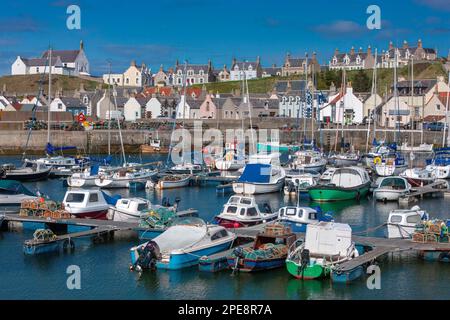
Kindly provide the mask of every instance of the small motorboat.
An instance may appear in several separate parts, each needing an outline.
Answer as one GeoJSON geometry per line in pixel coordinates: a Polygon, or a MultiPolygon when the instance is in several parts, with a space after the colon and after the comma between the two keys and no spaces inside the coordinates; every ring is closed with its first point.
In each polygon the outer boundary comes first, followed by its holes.
{"type": "Polygon", "coordinates": [[[177,270],[198,264],[201,257],[224,251],[230,249],[232,244],[236,238],[236,235],[226,230],[224,227],[215,225],[207,225],[203,220],[196,218],[190,218],[172,225],[163,233],[152,240],[130,249],[131,259],[131,268],[140,271],[144,269],[164,269],[177,270]]]}
{"type": "Polygon", "coordinates": [[[289,226],[293,232],[306,232],[307,225],[313,223],[317,223],[323,221],[327,221],[329,222],[333,220],[332,214],[327,213],[323,214],[319,207],[315,209],[308,207],[303,207],[287,206],[279,209],[278,214],[278,219],[281,223],[289,226]]]}
{"type": "Polygon", "coordinates": [[[271,224],[266,226],[263,232],[257,235],[253,247],[243,246],[236,247],[233,251],[231,255],[227,257],[228,265],[233,271],[253,272],[273,269],[283,267],[288,253],[288,248],[296,241],[297,237],[290,229],[290,228],[280,224],[271,224]]]}
{"type": "Polygon", "coordinates": [[[391,211],[388,218],[387,224],[387,228],[388,238],[398,238],[409,239],[413,234],[418,224],[425,220],[429,220],[429,216],[426,211],[422,210],[417,206],[412,207],[414,208],[404,210],[400,209],[391,211]]]}
{"type": "Polygon", "coordinates": [[[0,179],[15,180],[25,182],[46,180],[49,176],[51,168],[42,163],[37,162],[32,160],[25,160],[23,166],[17,169],[14,165],[4,165],[0,170],[0,179]]]}
{"type": "Polygon", "coordinates": [[[373,192],[374,198],[380,201],[398,201],[400,197],[407,195],[411,190],[411,186],[405,178],[398,176],[391,177],[386,177],[382,179],[377,187],[373,192]]]}
{"type": "Polygon", "coordinates": [[[164,176],[156,182],[151,181],[153,180],[148,180],[146,184],[146,188],[153,188],[161,190],[178,188],[182,188],[188,186],[189,186],[190,182],[192,176],[188,174],[177,174],[173,175],[168,175],[164,176]]]}
{"type": "Polygon", "coordinates": [[[95,180],[95,185],[101,188],[129,188],[131,183],[141,182],[144,186],[147,181],[157,174],[158,172],[157,170],[143,169],[137,169],[131,166],[122,168],[110,175],[99,173],[98,177],[95,180]]]}
{"type": "Polygon", "coordinates": [[[309,188],[308,193],[313,201],[322,202],[338,201],[355,199],[358,200],[363,199],[368,193],[371,185],[371,181],[367,171],[359,167],[349,167],[347,168],[340,168],[335,171],[329,183],[327,184],[320,184],[309,188]]]}
{"type": "Polygon", "coordinates": [[[303,173],[305,174],[300,174],[292,176],[286,179],[286,184],[284,188],[284,194],[287,195],[295,196],[301,193],[307,193],[309,188],[313,186],[317,185],[317,176],[310,173],[303,173]]]}
{"type": "Polygon", "coordinates": [[[287,271],[297,279],[310,280],[322,278],[330,276],[335,266],[359,256],[358,250],[356,248],[355,244],[352,240],[352,230],[348,224],[344,224],[331,222],[321,222],[317,224],[308,224],[305,239],[301,245],[299,240],[291,246],[286,261],[287,271]]]}
{"type": "Polygon", "coordinates": [[[139,223],[142,218],[147,215],[157,211],[162,208],[165,210],[169,210],[174,213],[175,213],[177,209],[178,203],[175,203],[175,205],[170,207],[165,207],[158,205],[152,204],[149,200],[142,198],[123,198],[118,200],[115,206],[109,208],[107,216],[108,220],[119,221],[123,221],[133,223],[139,223]]]}
{"type": "Polygon", "coordinates": [[[86,187],[95,187],[95,179],[99,178],[99,173],[106,174],[107,167],[102,167],[98,165],[94,165],[89,168],[87,168],[80,172],[74,172],[71,176],[67,178],[67,182],[68,186],[73,187],[79,188],[86,187]]]}
{"type": "Polygon", "coordinates": [[[246,165],[242,174],[237,181],[233,183],[233,191],[238,194],[244,194],[251,195],[278,192],[283,188],[285,181],[285,170],[281,167],[270,164],[254,163],[250,163],[246,165]]]}
{"type": "Polygon", "coordinates": [[[41,163],[51,168],[49,176],[51,178],[64,177],[71,176],[75,172],[79,171],[88,166],[89,166],[89,158],[81,157],[77,158],[75,157],[55,156],[50,157],[40,158],[36,160],[36,163],[41,163]]]}
{"type": "Polygon", "coordinates": [[[436,181],[436,176],[434,172],[435,171],[430,171],[426,169],[418,168],[411,168],[413,169],[408,169],[401,173],[400,176],[404,178],[414,187],[418,187],[427,185],[432,183],[436,181]]]}
{"type": "Polygon", "coordinates": [[[253,226],[272,221],[277,219],[278,213],[273,213],[269,205],[265,205],[265,212],[261,212],[256,202],[254,197],[233,195],[224,206],[222,212],[214,218],[216,223],[227,228],[240,228],[253,226]]]}
{"type": "Polygon", "coordinates": [[[369,168],[374,168],[375,166],[383,156],[389,153],[394,152],[397,148],[396,144],[390,145],[386,145],[384,141],[382,141],[378,143],[374,140],[375,144],[372,148],[369,153],[365,154],[363,157],[363,163],[369,168]]]}
{"type": "Polygon", "coordinates": [[[20,208],[22,201],[27,200],[32,200],[37,199],[37,196],[30,191],[19,182],[14,180],[0,180],[0,208],[4,207],[15,208],[20,208]]]}
{"type": "Polygon", "coordinates": [[[408,165],[405,159],[401,154],[397,153],[390,153],[380,157],[374,159],[375,163],[375,170],[377,175],[381,177],[397,176],[408,168],[408,165]]]}
{"type": "Polygon", "coordinates": [[[120,197],[118,196],[113,197],[109,196],[100,190],[92,190],[78,189],[76,190],[70,190],[66,192],[63,201],[64,209],[72,215],[78,218],[101,219],[106,220],[108,211],[111,205],[115,205],[117,201],[120,197]]]}

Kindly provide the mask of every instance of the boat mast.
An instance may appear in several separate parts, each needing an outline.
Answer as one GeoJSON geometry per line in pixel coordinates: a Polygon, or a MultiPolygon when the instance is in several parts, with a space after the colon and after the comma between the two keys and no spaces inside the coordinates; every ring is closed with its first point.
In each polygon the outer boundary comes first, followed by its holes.
{"type": "Polygon", "coordinates": [[[49,145],[50,141],[50,134],[51,124],[50,126],[51,116],[50,107],[51,101],[51,97],[52,77],[52,49],[50,46],[49,51],[49,78],[48,93],[48,97],[47,101],[48,109],[47,134],[47,142],[49,145]]]}
{"type": "MultiPolygon", "coordinates": [[[[127,165],[126,157],[124,147],[122,134],[120,122],[120,118],[118,115],[117,120],[118,128],[119,132],[119,136],[121,145],[122,157],[123,157],[124,167],[127,165]]],[[[113,94],[115,106],[116,111],[118,111],[117,98],[117,91],[115,85],[113,85],[113,94]]],[[[119,112],[116,113],[119,114],[119,112]]]]}
{"type": "Polygon", "coordinates": [[[311,100],[312,98],[311,103],[311,143],[313,143],[314,139],[314,119],[315,121],[314,114],[314,103],[315,85],[315,68],[314,70],[315,65],[313,63],[312,66],[312,77],[311,100]]]}
{"type": "MultiPolygon", "coordinates": [[[[374,98],[374,107],[372,112],[373,126],[373,137],[376,141],[376,131],[377,111],[377,106],[378,108],[377,101],[377,75],[377,64],[378,58],[377,47],[375,50],[375,61],[373,78],[374,98]]],[[[370,124],[370,119],[369,122],[370,124]]]]}
{"type": "MultiPolygon", "coordinates": [[[[308,83],[308,53],[306,53],[305,62],[305,105],[304,103],[305,109],[307,108],[307,101],[308,83]]],[[[303,122],[303,139],[305,143],[306,137],[306,111],[307,110],[302,110],[304,111],[302,116],[303,116],[304,121],[303,122]]]]}
{"type": "MultiPolygon", "coordinates": [[[[373,118],[374,124],[374,128],[375,126],[375,122],[374,117],[376,106],[376,94],[377,96],[376,87],[376,71],[377,59],[375,54],[375,61],[373,74],[371,94],[373,95],[374,99],[374,105],[372,111],[369,113],[368,118],[368,127],[366,141],[366,145],[365,152],[368,153],[368,149],[370,137],[370,131],[371,121],[373,118]]],[[[375,137],[375,129],[374,131],[374,139],[375,137]]]]}
{"type": "Polygon", "coordinates": [[[109,70],[108,89],[108,115],[109,113],[108,120],[108,155],[111,155],[111,112],[111,69],[111,62],[109,62],[109,70]]]}
{"type": "MultiPolygon", "coordinates": [[[[447,133],[448,119],[448,114],[450,95],[450,91],[447,91],[446,112],[445,110],[445,121],[443,133],[443,141],[442,145],[444,149],[445,148],[447,144],[446,133],[447,133]]],[[[448,79],[448,86],[450,89],[450,72],[449,70],[448,79]]]]}
{"type": "MultiPolygon", "coordinates": [[[[246,92],[246,96],[248,109],[249,113],[249,118],[251,137],[251,142],[254,147],[255,143],[253,131],[252,118],[252,114],[250,104],[250,100],[248,84],[248,80],[246,76],[245,69],[244,70],[244,80],[246,92]]],[[[250,151],[250,148],[249,149],[250,151]]]]}
{"type": "Polygon", "coordinates": [[[397,82],[397,47],[394,51],[394,57],[395,55],[394,64],[394,100],[396,111],[395,123],[394,134],[394,142],[397,143],[397,125],[399,129],[400,128],[400,124],[398,120],[399,118],[399,105],[398,101],[397,82]]]}

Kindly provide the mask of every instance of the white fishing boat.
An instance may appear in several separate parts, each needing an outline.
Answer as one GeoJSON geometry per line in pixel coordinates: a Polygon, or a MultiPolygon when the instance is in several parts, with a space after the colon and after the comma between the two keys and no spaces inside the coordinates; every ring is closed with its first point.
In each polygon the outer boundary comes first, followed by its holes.
{"type": "Polygon", "coordinates": [[[168,189],[182,188],[188,186],[189,186],[190,182],[192,176],[188,174],[178,174],[174,175],[168,175],[164,176],[156,182],[151,181],[153,180],[148,180],[146,184],[146,188],[152,188],[161,190],[168,189]]]}
{"type": "Polygon", "coordinates": [[[414,208],[403,210],[400,209],[391,211],[388,218],[387,225],[388,238],[404,238],[409,239],[414,232],[416,227],[421,221],[425,220],[429,220],[429,216],[427,212],[421,209],[417,206],[413,207],[414,208]]]}
{"type": "Polygon", "coordinates": [[[272,221],[278,218],[278,213],[273,213],[269,205],[265,205],[265,212],[261,212],[258,205],[257,205],[254,197],[240,196],[234,195],[236,196],[231,196],[227,203],[223,207],[222,212],[214,218],[215,222],[216,223],[227,228],[240,228],[253,226],[272,221]]]}
{"type": "Polygon", "coordinates": [[[242,174],[237,181],[232,184],[234,192],[240,194],[247,194],[251,195],[278,192],[283,188],[285,181],[285,172],[283,168],[274,166],[271,164],[250,163],[246,165],[242,174]]]}
{"type": "Polygon", "coordinates": [[[299,151],[294,154],[293,161],[289,164],[289,168],[293,170],[302,170],[307,172],[310,171],[319,172],[323,172],[327,163],[327,160],[323,158],[322,153],[312,150],[307,150],[305,151],[299,151]]]}
{"type": "Polygon", "coordinates": [[[431,144],[424,144],[426,143],[421,144],[418,146],[411,146],[407,143],[409,142],[404,142],[398,147],[398,151],[403,152],[425,153],[429,153],[433,152],[433,145],[431,144]]]}
{"type": "Polygon", "coordinates": [[[187,222],[172,225],[163,233],[152,240],[130,249],[131,259],[131,268],[140,271],[144,269],[162,269],[177,270],[192,266],[197,265],[201,256],[207,256],[230,249],[232,244],[236,238],[236,235],[228,231],[223,227],[215,225],[208,225],[200,219],[196,218],[190,218],[187,222]]]}
{"type": "Polygon", "coordinates": [[[377,175],[381,177],[397,176],[408,168],[408,165],[404,157],[397,153],[391,153],[383,156],[383,157],[375,159],[375,170],[377,175]]]}
{"type": "Polygon", "coordinates": [[[372,168],[374,168],[376,164],[380,161],[382,157],[393,151],[389,146],[385,145],[383,141],[381,141],[379,145],[373,147],[370,152],[365,155],[364,156],[364,163],[367,167],[372,168]]]}
{"type": "Polygon", "coordinates": [[[98,177],[95,180],[95,185],[101,188],[129,188],[131,183],[141,183],[144,185],[154,176],[157,174],[157,170],[143,169],[137,169],[131,166],[122,168],[115,172],[109,175],[100,173],[98,177]]]}
{"type": "Polygon", "coordinates": [[[139,223],[141,218],[146,215],[148,215],[151,210],[159,210],[162,208],[169,211],[176,212],[177,208],[177,203],[173,206],[169,207],[165,207],[158,205],[152,204],[149,200],[142,198],[122,198],[117,201],[116,205],[109,208],[107,216],[108,220],[119,221],[134,223],[139,223]]]}
{"type": "Polygon", "coordinates": [[[115,199],[116,202],[118,198],[109,198],[108,196],[108,202],[103,192],[99,190],[94,190],[78,189],[76,190],[71,190],[67,191],[64,197],[63,201],[64,209],[72,215],[76,216],[78,218],[105,219],[107,219],[107,215],[110,205],[115,205],[114,201],[109,201],[110,200],[115,199]]]}
{"type": "Polygon", "coordinates": [[[113,168],[94,165],[82,171],[73,173],[70,177],[67,178],[67,182],[68,186],[73,187],[79,188],[86,187],[95,187],[95,179],[99,178],[99,174],[106,175],[107,171],[113,168]]]}
{"type": "Polygon", "coordinates": [[[380,201],[398,201],[400,197],[408,194],[411,190],[411,186],[405,178],[398,176],[394,176],[390,177],[386,177],[382,179],[377,187],[373,192],[374,198],[380,201]]]}
{"type": "Polygon", "coordinates": [[[426,170],[433,173],[436,177],[438,179],[449,179],[450,177],[450,152],[448,151],[445,151],[441,152],[437,152],[432,159],[427,161],[428,165],[426,166],[426,170]]]}

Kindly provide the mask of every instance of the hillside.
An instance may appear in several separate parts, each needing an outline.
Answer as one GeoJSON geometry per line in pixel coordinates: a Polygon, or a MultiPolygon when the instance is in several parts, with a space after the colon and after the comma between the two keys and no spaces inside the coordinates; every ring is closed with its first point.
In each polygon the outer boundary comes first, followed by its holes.
{"type": "MultiPolygon", "coordinates": [[[[6,76],[0,77],[0,91],[5,91],[9,94],[17,94],[18,96],[30,94],[35,96],[38,92],[39,88],[39,83],[41,79],[41,75],[17,75],[15,76],[6,76]]],[[[72,92],[79,89],[82,82],[86,91],[94,90],[99,84],[99,82],[92,80],[79,78],[74,76],[52,75],[52,91],[63,90],[63,92],[72,92]]],[[[48,92],[48,75],[43,79],[44,92],[48,92]]]]}
{"type": "MultiPolygon", "coordinates": [[[[356,92],[371,92],[373,70],[361,70],[359,71],[350,71],[346,72],[347,81],[351,81],[356,92]]],[[[439,76],[443,76],[447,80],[447,76],[443,66],[440,62],[433,63],[419,63],[414,66],[414,79],[435,79],[439,76]]],[[[278,80],[303,80],[305,76],[293,76],[289,77],[273,77],[260,79],[248,80],[249,93],[268,93],[272,90],[274,83],[278,80]]],[[[333,82],[338,89],[341,85],[342,79],[342,71],[322,71],[315,76],[318,90],[328,90],[333,82]]],[[[221,82],[205,84],[207,91],[214,93],[231,93],[232,91],[241,89],[242,81],[230,81],[228,82],[221,82]]],[[[390,90],[394,78],[393,69],[378,69],[378,91],[381,95],[390,90]]],[[[398,75],[399,79],[403,78],[410,79],[408,67],[403,67],[398,69],[398,75]]],[[[202,85],[196,85],[193,87],[202,87],[202,85]]]]}

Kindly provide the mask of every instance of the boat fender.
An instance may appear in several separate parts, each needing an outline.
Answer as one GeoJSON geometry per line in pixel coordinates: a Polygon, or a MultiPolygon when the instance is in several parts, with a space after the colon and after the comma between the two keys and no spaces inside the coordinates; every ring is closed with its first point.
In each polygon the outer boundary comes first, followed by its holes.
{"type": "Polygon", "coordinates": [[[380,157],[376,157],[375,159],[374,157],[374,163],[375,165],[380,164],[381,164],[382,161],[380,157]]]}

